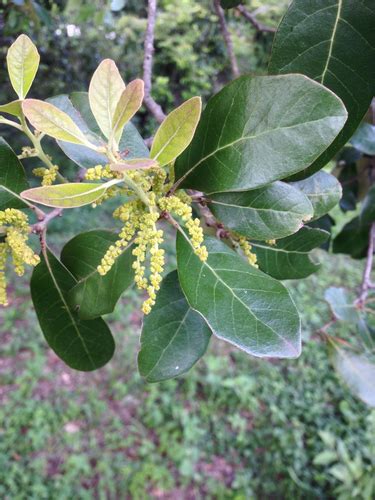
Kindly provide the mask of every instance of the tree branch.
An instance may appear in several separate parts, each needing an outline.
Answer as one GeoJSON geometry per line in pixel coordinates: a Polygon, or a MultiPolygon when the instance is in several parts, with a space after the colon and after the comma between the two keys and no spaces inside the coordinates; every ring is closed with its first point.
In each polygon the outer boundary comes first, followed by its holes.
{"type": "Polygon", "coordinates": [[[161,107],[151,96],[152,82],[152,69],[154,49],[154,34],[156,18],[157,0],[148,0],[148,17],[144,43],[144,59],[143,66],[144,94],[144,102],[149,111],[152,113],[156,120],[160,123],[164,120],[166,116],[161,107]]]}
{"type": "Polygon", "coordinates": [[[371,275],[373,264],[373,257],[375,242],[375,223],[373,223],[370,230],[369,237],[369,244],[366,263],[363,276],[360,295],[357,301],[358,306],[363,306],[367,298],[369,290],[374,287],[371,281],[371,275]]]}
{"type": "Polygon", "coordinates": [[[263,24],[258,21],[257,22],[256,16],[248,11],[243,5],[239,5],[236,9],[237,11],[241,13],[241,15],[251,23],[257,31],[262,32],[266,32],[275,33],[277,29],[263,24]]]}
{"type": "Polygon", "coordinates": [[[234,52],[232,40],[230,32],[229,32],[225,18],[224,11],[220,4],[220,0],[213,0],[214,7],[217,15],[219,19],[222,33],[224,39],[234,78],[240,77],[240,72],[238,66],[237,60],[234,52]]]}

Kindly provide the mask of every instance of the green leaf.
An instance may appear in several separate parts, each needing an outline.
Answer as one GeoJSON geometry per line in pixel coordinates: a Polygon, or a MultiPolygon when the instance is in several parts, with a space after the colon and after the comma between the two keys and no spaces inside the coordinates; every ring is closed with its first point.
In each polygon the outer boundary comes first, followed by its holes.
{"type": "Polygon", "coordinates": [[[42,256],[41,262],[34,270],[30,283],[32,299],[41,328],[49,345],[60,358],[70,367],[82,371],[89,371],[97,369],[104,365],[112,358],[115,346],[113,338],[106,323],[101,318],[90,321],[83,321],[79,319],[76,313],[69,308],[67,301],[67,293],[76,283],[74,278],[49,250],[46,251],[46,258],[42,256]]]}
{"type": "Polygon", "coordinates": [[[17,156],[5,140],[0,136],[0,210],[4,210],[7,208],[16,208],[18,209],[27,207],[24,202],[16,196],[20,193],[20,192],[28,188],[28,185],[25,172],[23,167],[17,156]]]}
{"type": "Polygon", "coordinates": [[[282,284],[249,265],[235,252],[222,242],[214,238],[207,238],[205,242],[209,255],[208,260],[203,262],[195,255],[189,242],[179,233],[177,239],[177,253],[178,271],[181,287],[191,307],[199,312],[205,319],[214,334],[220,338],[255,356],[289,358],[299,356],[301,350],[300,319],[294,303],[287,290],[282,284]]]}
{"type": "MultiPolygon", "coordinates": [[[[368,123],[363,123],[357,130],[353,136],[350,141],[355,148],[363,153],[371,156],[375,155],[375,126],[368,123]]],[[[0,109],[1,112],[1,106],[0,109]]]]}
{"type": "Polygon", "coordinates": [[[171,112],[165,119],[158,129],[153,141],[150,155],[153,159],[157,160],[160,166],[164,166],[175,160],[188,146],[192,140],[200,118],[202,103],[200,97],[193,97],[171,112]]]}
{"type": "Polygon", "coordinates": [[[335,349],[332,355],[334,367],[354,395],[371,407],[375,407],[375,365],[373,361],[370,357],[363,354],[357,354],[349,350],[340,348],[335,344],[335,349]]]}
{"type": "Polygon", "coordinates": [[[375,184],[369,190],[364,200],[363,200],[360,217],[361,225],[369,225],[375,222],[375,184]]]}
{"type": "Polygon", "coordinates": [[[22,192],[21,195],[23,198],[36,203],[51,207],[62,208],[75,208],[90,204],[94,202],[104,195],[108,188],[122,181],[118,179],[114,179],[103,184],[91,183],[68,183],[57,185],[37,187],[22,192]]]}
{"type": "Polygon", "coordinates": [[[313,207],[314,220],[318,219],[327,213],[339,203],[342,195],[342,189],[340,184],[336,177],[325,172],[321,171],[306,179],[297,182],[291,183],[292,186],[298,189],[308,197],[313,207]]]}
{"type": "Polygon", "coordinates": [[[111,170],[118,172],[123,172],[128,170],[147,169],[153,168],[158,166],[158,162],[152,159],[148,158],[139,158],[137,159],[132,159],[125,161],[122,163],[111,164],[111,170]]]}
{"type": "Polygon", "coordinates": [[[72,309],[77,311],[80,319],[91,319],[109,313],[113,311],[120,296],[132,283],[134,274],[132,267],[133,258],[131,245],[129,245],[117,259],[112,268],[104,277],[97,272],[97,267],[110,245],[114,245],[118,238],[114,232],[103,230],[94,230],[77,235],[64,246],[61,255],[61,261],[79,282],[68,293],[68,302],[72,309]]]}
{"type": "Polygon", "coordinates": [[[94,116],[99,126],[105,137],[109,138],[114,125],[114,117],[117,105],[125,88],[125,84],[114,61],[109,59],[105,59],[100,64],[94,73],[90,83],[88,95],[91,109],[94,116]]]}
{"type": "Polygon", "coordinates": [[[313,162],[304,175],[311,175],[327,164],[352,136],[369,107],[374,93],[375,69],[375,6],[373,0],[301,0],[294,0],[281,23],[275,37],[269,69],[270,73],[302,73],[323,84],[341,98],[350,116],[343,130],[329,148],[313,162]]]}
{"type": "Polygon", "coordinates": [[[362,224],[359,217],[355,217],[345,225],[338,235],[334,239],[332,249],[333,253],[342,253],[350,255],[352,258],[359,259],[366,257],[368,249],[369,236],[370,226],[362,224]]]}
{"type": "Polygon", "coordinates": [[[312,205],[306,196],[298,190],[283,182],[276,182],[266,187],[244,192],[224,193],[218,193],[211,196],[209,202],[209,207],[217,219],[223,223],[225,227],[253,239],[266,240],[285,237],[298,231],[313,215],[312,205]]]}
{"type": "Polygon", "coordinates": [[[69,116],[51,104],[46,102],[34,99],[27,99],[22,104],[22,108],[25,115],[33,126],[38,130],[56,139],[58,139],[76,144],[82,144],[95,149],[95,147],[89,142],[84,134],[69,116]]]}
{"type": "Polygon", "coordinates": [[[301,74],[274,77],[258,77],[244,76],[232,82],[210,99],[204,111],[196,133],[190,146],[177,160],[175,166],[176,180],[185,188],[193,188],[208,193],[227,191],[242,191],[263,186],[302,170],[312,163],[328,146],[334,139],[345,123],[347,115],[343,104],[334,94],[301,74]]]}
{"type": "Polygon", "coordinates": [[[141,107],[144,95],[144,81],[137,79],[131,82],[130,82],[123,92],[117,105],[114,113],[112,134],[113,134],[117,143],[120,141],[124,127],[131,119],[141,107]]]}
{"type": "Polygon", "coordinates": [[[185,298],[178,281],[177,271],[172,271],[163,281],[154,306],[151,313],[145,317],[141,337],[141,347],[138,357],[138,365],[140,374],[149,382],[157,382],[175,377],[188,371],[205,353],[211,336],[210,330],[201,316],[191,308],[185,298]]]}
{"type": "Polygon", "coordinates": [[[330,306],[332,312],[336,319],[343,321],[357,324],[360,320],[358,310],[353,302],[350,298],[347,290],[343,288],[334,287],[330,287],[324,292],[324,297],[330,306]]]}
{"type": "Polygon", "coordinates": [[[11,83],[20,100],[26,98],[26,96],[33,82],[39,66],[40,57],[37,49],[28,36],[21,34],[10,47],[7,54],[7,63],[8,71],[11,83]]]}
{"type": "Polygon", "coordinates": [[[22,101],[18,100],[16,100],[9,103],[2,105],[0,105],[0,113],[5,113],[9,114],[13,116],[20,117],[22,114],[22,107],[21,105],[22,101]]]}
{"type": "Polygon", "coordinates": [[[258,264],[261,270],[279,280],[294,279],[300,279],[305,278],[315,272],[320,268],[320,264],[313,261],[309,253],[311,250],[320,246],[329,238],[329,233],[323,230],[312,228],[305,226],[296,233],[283,239],[277,240],[275,245],[259,242],[252,243],[253,249],[257,256],[258,264]]]}

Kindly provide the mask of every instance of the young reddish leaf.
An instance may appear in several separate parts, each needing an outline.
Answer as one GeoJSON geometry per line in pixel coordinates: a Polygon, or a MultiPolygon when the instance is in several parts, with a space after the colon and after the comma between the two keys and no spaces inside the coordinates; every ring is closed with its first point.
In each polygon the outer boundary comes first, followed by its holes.
{"type": "Polygon", "coordinates": [[[111,170],[121,172],[128,170],[147,169],[158,166],[158,162],[152,159],[146,158],[141,158],[137,159],[130,159],[125,162],[111,165],[111,170]]]}
{"type": "Polygon", "coordinates": [[[144,95],[144,82],[140,78],[130,82],[123,92],[117,104],[114,115],[113,122],[113,128],[112,132],[117,143],[120,141],[125,124],[131,120],[131,119],[139,109],[141,107],[144,95]]]}
{"type": "Polygon", "coordinates": [[[22,109],[21,104],[23,103],[19,100],[16,100],[9,103],[0,106],[0,113],[6,113],[14,116],[19,117],[22,115],[22,109]]]}
{"type": "Polygon", "coordinates": [[[105,59],[99,65],[92,77],[89,88],[89,101],[92,112],[101,130],[106,137],[109,138],[114,124],[114,117],[117,105],[125,88],[125,84],[114,61],[109,59],[105,59]]]}
{"type": "Polygon", "coordinates": [[[34,99],[27,99],[22,104],[22,108],[25,115],[33,126],[38,130],[54,138],[77,144],[83,144],[96,150],[96,146],[92,145],[86,138],[84,134],[68,115],[50,103],[34,99]]]}
{"type": "Polygon", "coordinates": [[[27,190],[21,193],[21,197],[30,201],[51,207],[62,208],[73,208],[91,204],[104,195],[108,188],[122,181],[121,180],[115,179],[103,184],[87,183],[71,183],[49,186],[44,186],[27,190]]]}
{"type": "Polygon", "coordinates": [[[8,71],[11,83],[15,91],[20,99],[24,99],[29,91],[38,69],[40,58],[37,48],[35,46],[28,36],[21,34],[10,47],[7,54],[7,63],[8,71]]]}
{"type": "Polygon", "coordinates": [[[193,138],[197,126],[200,118],[202,105],[200,97],[193,97],[169,114],[159,128],[156,134],[153,142],[150,156],[159,162],[160,166],[164,166],[175,160],[188,146],[193,138]]]}

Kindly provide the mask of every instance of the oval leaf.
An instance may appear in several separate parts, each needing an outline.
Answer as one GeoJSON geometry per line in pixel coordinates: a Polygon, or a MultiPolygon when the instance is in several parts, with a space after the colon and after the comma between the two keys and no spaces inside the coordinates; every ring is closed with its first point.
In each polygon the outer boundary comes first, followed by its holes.
{"type": "Polygon", "coordinates": [[[259,267],[266,273],[275,278],[280,280],[305,278],[315,272],[320,268],[320,264],[313,261],[308,253],[313,249],[321,246],[329,238],[330,234],[326,231],[305,226],[296,233],[283,239],[277,240],[276,244],[272,245],[261,242],[252,242],[253,249],[256,254],[259,267]]]}
{"type": "Polygon", "coordinates": [[[275,37],[269,69],[270,73],[302,73],[323,84],[342,99],[349,114],[348,120],[343,130],[329,148],[319,156],[303,175],[310,175],[324,167],[345,144],[353,134],[369,108],[374,92],[375,70],[375,5],[373,0],[301,0],[294,0],[282,21],[275,37]]]}
{"type": "Polygon", "coordinates": [[[141,349],[138,356],[138,365],[140,374],[149,382],[157,382],[175,377],[188,371],[204,354],[207,348],[211,334],[210,330],[201,316],[189,306],[179,284],[177,272],[173,270],[163,281],[154,306],[150,314],[145,317],[141,337],[141,349]]]}
{"type": "Polygon", "coordinates": [[[25,172],[23,167],[17,156],[5,140],[0,136],[0,210],[4,210],[7,208],[25,208],[25,205],[17,195],[23,190],[27,189],[28,185],[25,172]]]}
{"type": "Polygon", "coordinates": [[[41,328],[49,345],[60,358],[70,367],[82,371],[89,371],[97,369],[104,365],[112,358],[115,346],[113,338],[106,323],[100,318],[90,321],[81,321],[75,312],[70,309],[66,297],[68,292],[76,283],[74,278],[49,250],[46,251],[46,258],[42,256],[40,264],[35,268],[30,283],[32,299],[41,328]]]}
{"type": "Polygon", "coordinates": [[[40,58],[37,48],[35,46],[28,36],[21,34],[10,47],[7,54],[7,63],[8,71],[11,83],[15,91],[20,99],[24,99],[29,91],[38,69],[40,58]]]}
{"type": "Polygon", "coordinates": [[[289,358],[299,356],[301,349],[300,319],[294,303],[287,290],[282,284],[246,263],[237,253],[215,238],[207,238],[206,244],[209,255],[207,262],[203,263],[194,253],[189,242],[179,233],[177,243],[177,256],[179,280],[183,291],[191,307],[199,312],[205,319],[216,336],[255,356],[289,358]]]}
{"type": "Polygon", "coordinates": [[[331,92],[315,82],[301,75],[289,75],[274,77],[256,77],[244,76],[226,86],[208,102],[194,138],[190,146],[176,162],[175,169],[177,183],[186,188],[194,188],[208,193],[228,191],[242,191],[263,186],[297,172],[311,164],[328,146],[334,139],[345,123],[347,115],[342,102],[331,92]]]}
{"type": "Polygon", "coordinates": [[[233,230],[252,239],[265,240],[283,238],[298,231],[303,226],[303,222],[310,220],[313,214],[313,209],[309,200],[303,193],[283,182],[275,182],[269,186],[262,188],[245,192],[223,193],[217,193],[210,197],[209,206],[215,217],[229,229],[233,230]]]}
{"type": "Polygon", "coordinates": [[[105,230],[94,230],[77,235],[64,246],[61,255],[61,261],[76,278],[78,282],[70,291],[68,295],[68,301],[72,309],[77,311],[80,319],[92,319],[109,313],[113,311],[120,296],[132,283],[134,274],[132,267],[133,260],[131,244],[128,246],[116,260],[110,271],[104,277],[98,273],[97,268],[110,245],[114,245],[118,238],[116,233],[105,230]]]}
{"type": "Polygon", "coordinates": [[[94,73],[90,83],[88,95],[91,109],[94,116],[99,126],[105,137],[109,138],[114,125],[114,117],[117,105],[125,88],[125,84],[114,61],[109,59],[105,59],[100,64],[94,73]]]}
{"type": "Polygon", "coordinates": [[[160,166],[164,166],[175,160],[188,146],[192,140],[200,118],[202,103],[200,97],[193,97],[174,110],[168,115],[160,126],[153,141],[150,155],[153,159],[157,160],[160,166]]]}
{"type": "Polygon", "coordinates": [[[96,149],[96,147],[89,142],[84,134],[69,116],[52,104],[42,101],[34,99],[27,99],[22,104],[22,108],[25,115],[33,126],[38,130],[54,138],[70,142],[76,144],[82,144],[96,149]]]}
{"type": "MultiPolygon", "coordinates": [[[[375,155],[375,125],[367,123],[363,123],[357,130],[353,137],[351,139],[351,144],[358,150],[368,155],[373,156],[375,155]]],[[[0,109],[1,112],[1,106],[0,109]]]]}
{"type": "Polygon", "coordinates": [[[122,93],[115,110],[113,120],[113,128],[112,133],[114,136],[117,143],[119,143],[122,135],[124,126],[126,125],[141,107],[144,95],[144,84],[143,80],[138,79],[129,83],[128,85],[122,93]]]}
{"type": "Polygon", "coordinates": [[[321,171],[304,180],[292,183],[291,185],[304,193],[309,199],[313,207],[314,213],[314,219],[318,219],[327,213],[338,204],[342,196],[342,189],[340,184],[336,177],[325,172],[321,171]]]}
{"type": "Polygon", "coordinates": [[[122,181],[115,179],[103,184],[87,183],[68,183],[59,185],[45,186],[30,189],[22,192],[21,195],[23,198],[36,203],[51,207],[62,208],[72,208],[79,207],[93,203],[105,194],[106,190],[110,187],[122,181]]]}

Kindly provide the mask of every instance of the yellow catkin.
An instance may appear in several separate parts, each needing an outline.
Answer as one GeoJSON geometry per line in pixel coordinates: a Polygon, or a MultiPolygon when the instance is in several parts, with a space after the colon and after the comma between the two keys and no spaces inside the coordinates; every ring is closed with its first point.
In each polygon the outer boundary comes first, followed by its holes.
{"type": "Polygon", "coordinates": [[[108,180],[119,177],[118,176],[118,174],[110,169],[110,165],[104,165],[106,166],[98,165],[97,166],[87,169],[86,173],[85,174],[85,179],[88,180],[108,180]]]}
{"type": "Polygon", "coordinates": [[[247,258],[250,265],[254,267],[258,268],[257,260],[257,256],[251,251],[252,247],[245,237],[240,237],[238,241],[238,243],[244,254],[247,258]]]}
{"type": "Polygon", "coordinates": [[[55,165],[50,168],[49,168],[40,167],[33,169],[32,173],[36,176],[42,178],[42,186],[49,186],[53,184],[53,183],[56,179],[59,168],[59,167],[55,165]]]}
{"type": "Polygon", "coordinates": [[[5,243],[0,243],[0,305],[7,306],[8,304],[7,294],[6,289],[6,285],[5,268],[7,256],[7,244],[5,243]]]}
{"type": "Polygon", "coordinates": [[[275,246],[276,244],[276,240],[274,239],[269,239],[271,240],[266,240],[266,243],[271,246],[275,246]]]}
{"type": "MultiPolygon", "coordinates": [[[[189,234],[190,238],[195,254],[199,257],[201,261],[206,261],[208,257],[207,248],[202,244],[204,240],[203,230],[200,224],[200,220],[197,218],[194,219],[192,213],[192,208],[186,202],[181,200],[181,196],[173,196],[161,198],[158,203],[161,210],[169,212],[178,216],[182,219],[189,234]]],[[[186,195],[183,199],[191,201],[190,197],[186,195]]]]}

